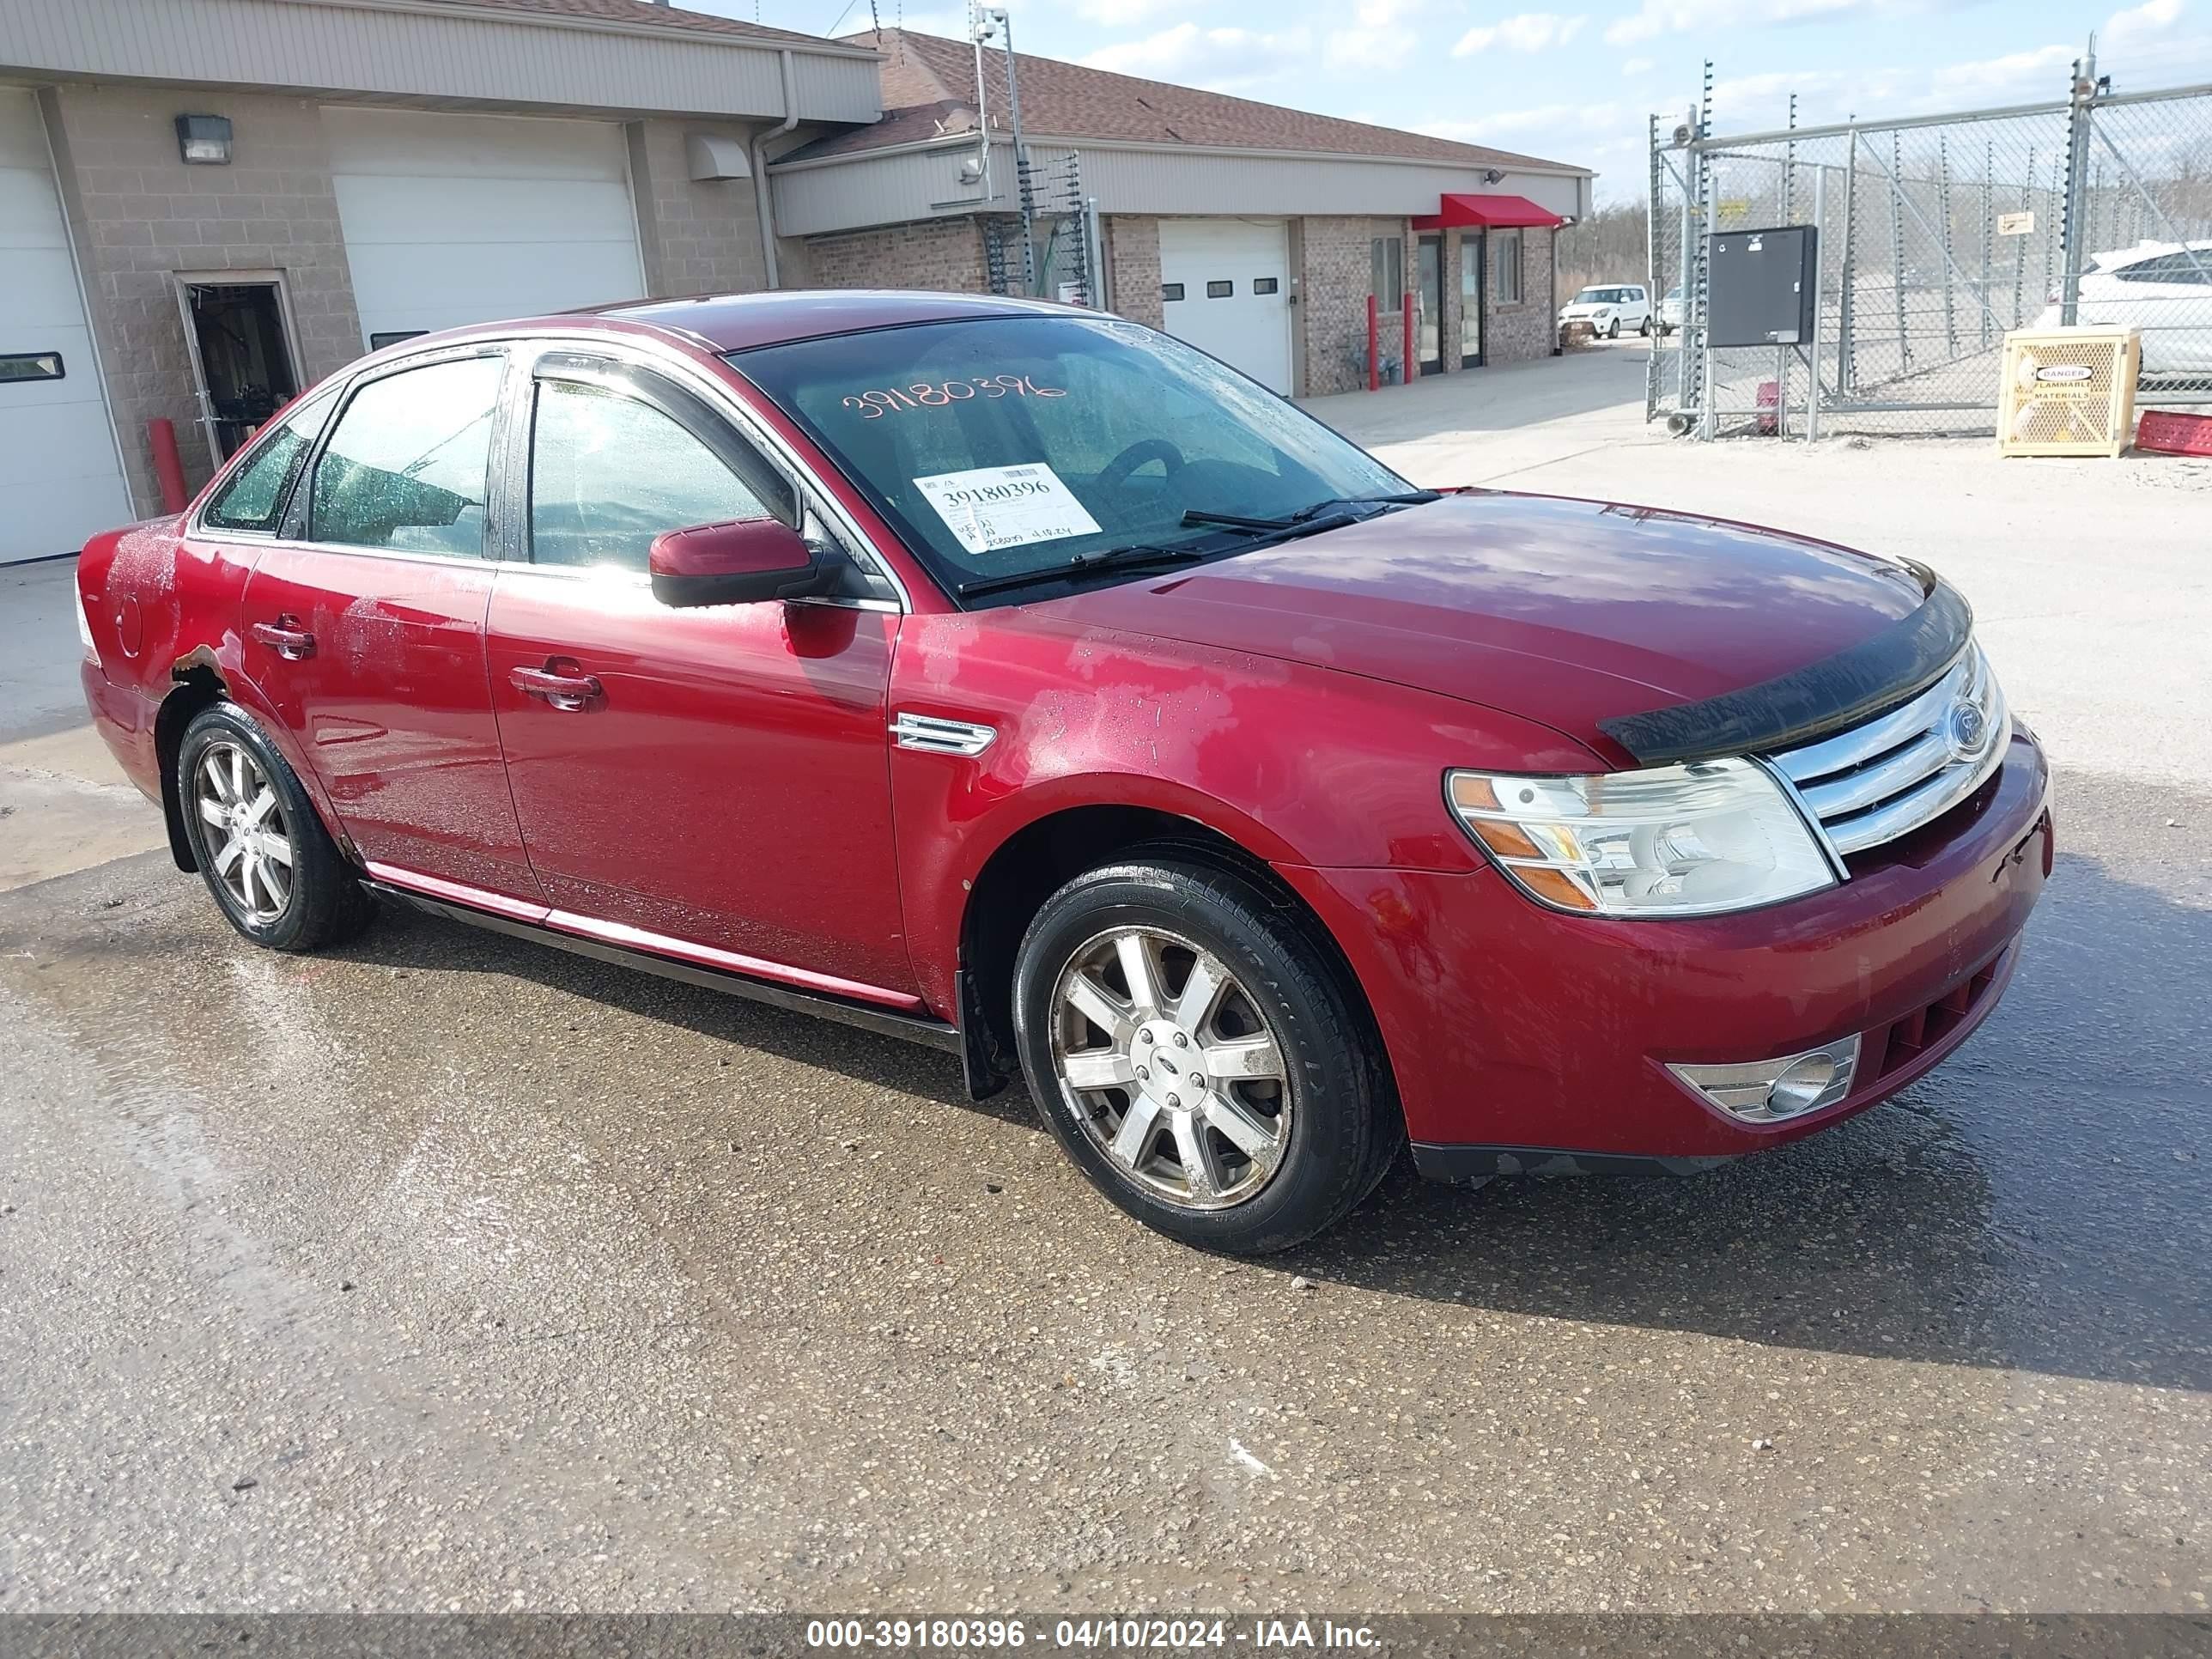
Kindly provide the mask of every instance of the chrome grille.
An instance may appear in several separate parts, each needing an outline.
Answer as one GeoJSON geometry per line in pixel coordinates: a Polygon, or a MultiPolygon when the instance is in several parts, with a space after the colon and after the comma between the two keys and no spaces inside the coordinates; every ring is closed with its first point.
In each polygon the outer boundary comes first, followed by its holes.
{"type": "Polygon", "coordinates": [[[1898,707],[1831,738],[1766,757],[1772,767],[1795,787],[1803,805],[1839,856],[1881,845],[1929,823],[1972,793],[2000,765],[2009,738],[2009,717],[2002,692],[1978,646],[1972,645],[1935,684],[1898,707]]]}

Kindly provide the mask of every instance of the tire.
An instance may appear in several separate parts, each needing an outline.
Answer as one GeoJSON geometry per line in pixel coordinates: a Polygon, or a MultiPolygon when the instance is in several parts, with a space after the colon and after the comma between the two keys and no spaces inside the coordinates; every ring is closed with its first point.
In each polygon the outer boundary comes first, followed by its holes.
{"type": "Polygon", "coordinates": [[[1620,332],[1620,319],[1614,317],[1609,323],[1606,337],[1609,340],[1618,340],[1620,332]]]}
{"type": "Polygon", "coordinates": [[[1641,337],[1647,338],[1650,337],[1655,330],[1651,320],[1648,316],[1639,325],[1638,332],[1641,337]]]}
{"type": "Polygon", "coordinates": [[[231,702],[216,702],[196,715],[184,735],[176,760],[178,795],[195,862],[223,915],[243,937],[257,945],[284,951],[309,951],[343,941],[359,933],[374,915],[374,903],[322,823],[296,775],[248,713],[231,702]]]}
{"type": "Polygon", "coordinates": [[[1285,1249],[1336,1224],[1375,1188],[1403,1141],[1401,1123],[1370,1018],[1310,924],[1272,900],[1237,872],[1181,859],[1172,848],[1144,849],[1075,878],[1050,896],[1030,921],[1016,959],[1013,1003],[1017,1050],[1040,1112],[1075,1164],[1114,1203],[1154,1230],[1203,1249],[1254,1255],[1285,1249]],[[1133,996],[1127,964],[1133,940],[1153,994],[1133,996]],[[1218,988],[1211,1000],[1190,994],[1203,967],[1218,988]],[[1192,1090],[1193,1059],[1216,1073],[1192,1090]]]}

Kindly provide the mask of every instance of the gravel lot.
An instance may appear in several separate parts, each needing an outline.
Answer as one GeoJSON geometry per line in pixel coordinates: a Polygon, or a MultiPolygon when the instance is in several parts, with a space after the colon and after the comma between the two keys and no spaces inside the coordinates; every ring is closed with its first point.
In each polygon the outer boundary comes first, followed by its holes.
{"type": "Polygon", "coordinates": [[[2057,766],[2062,856],[2008,1000],[1958,1059],[1894,1103],[1814,1142],[1693,1179],[1520,1181],[1455,1194],[1398,1176],[1336,1236],[1258,1266],[1202,1257],[1142,1231],[1091,1194],[1020,1102],[967,1105],[946,1058],[457,927],[395,915],[342,954],[295,960],[248,951],[157,849],[158,824],[71,721],[74,672],[63,571],[3,576],[12,726],[0,734],[0,1609],[1463,1609],[2204,1610],[2212,1586],[2212,1096],[2202,1056],[2212,991],[2212,688],[2206,463],[2001,463],[1978,444],[1682,445],[1641,425],[1642,347],[1621,346],[1316,407],[1422,482],[1479,482],[1715,511],[1928,559],[1965,587],[2015,708],[2045,736],[2057,766]]]}

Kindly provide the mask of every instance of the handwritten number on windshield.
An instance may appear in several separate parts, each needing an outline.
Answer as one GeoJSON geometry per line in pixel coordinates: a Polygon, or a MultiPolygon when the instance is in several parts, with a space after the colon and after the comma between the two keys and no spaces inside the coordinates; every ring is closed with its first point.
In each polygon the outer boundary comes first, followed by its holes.
{"type": "Polygon", "coordinates": [[[997,398],[1010,395],[1053,398],[1066,396],[1065,388],[1036,386],[1028,376],[1008,374],[939,383],[915,383],[908,386],[871,390],[840,399],[842,406],[858,409],[863,419],[876,420],[889,413],[943,406],[978,397],[997,398]]]}

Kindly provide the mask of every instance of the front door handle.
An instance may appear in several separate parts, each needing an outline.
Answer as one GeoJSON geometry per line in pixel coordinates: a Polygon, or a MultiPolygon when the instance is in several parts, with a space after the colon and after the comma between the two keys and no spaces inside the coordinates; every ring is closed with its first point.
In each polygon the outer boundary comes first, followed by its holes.
{"type": "Polygon", "coordinates": [[[272,648],[279,657],[290,660],[300,660],[313,656],[315,650],[315,637],[313,634],[299,627],[297,617],[283,614],[273,623],[258,623],[252,624],[249,631],[256,641],[272,648]]]}
{"type": "Polygon", "coordinates": [[[518,665],[510,670],[510,684],[526,696],[541,698],[555,708],[574,713],[584,709],[589,702],[603,695],[601,684],[594,676],[580,673],[564,673],[526,665],[518,665]]]}

